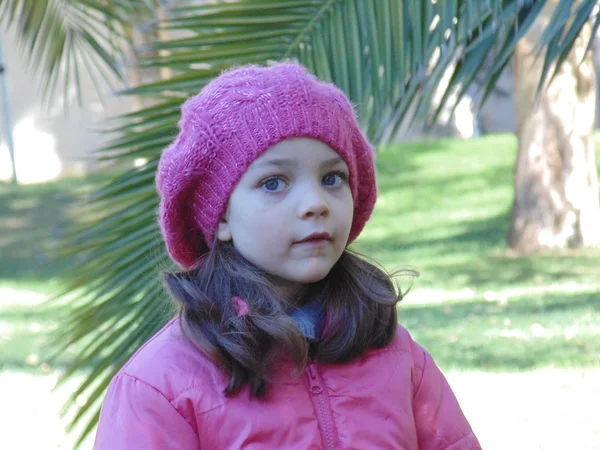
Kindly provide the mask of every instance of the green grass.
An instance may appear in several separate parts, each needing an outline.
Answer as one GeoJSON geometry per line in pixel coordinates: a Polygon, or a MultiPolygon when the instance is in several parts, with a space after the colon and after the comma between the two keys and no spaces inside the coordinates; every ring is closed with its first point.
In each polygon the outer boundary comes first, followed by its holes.
{"type": "Polygon", "coordinates": [[[89,190],[96,178],[90,180],[73,178],[42,184],[23,185],[15,186],[5,183],[0,183],[0,255],[0,284],[24,285],[29,289],[37,289],[40,284],[45,288],[48,282],[57,281],[62,270],[67,268],[59,257],[61,246],[68,232],[70,226],[78,220],[77,209],[71,207],[78,195],[89,190]]]}
{"type": "MultiPolygon", "coordinates": [[[[541,295],[528,295],[518,298],[512,297],[504,303],[479,301],[457,303],[447,302],[443,305],[407,307],[401,312],[401,321],[411,330],[418,341],[431,351],[439,365],[446,369],[496,371],[521,371],[544,367],[600,367],[600,313],[597,308],[600,297],[597,291],[592,293],[541,295]]],[[[410,304],[410,295],[406,301],[410,304]]]]}
{"type": "MultiPolygon", "coordinates": [[[[52,369],[43,364],[49,355],[50,332],[59,326],[59,317],[56,310],[46,307],[45,300],[57,292],[65,278],[77,269],[59,256],[70,229],[80,218],[74,205],[77,197],[87,192],[100,180],[95,176],[87,179],[66,179],[50,183],[16,186],[0,182],[0,369],[11,369],[37,373],[47,373],[52,369]]],[[[61,366],[73,359],[76,348],[58,357],[57,362],[61,366]]]]}
{"type": "MultiPolygon", "coordinates": [[[[391,269],[411,266],[421,272],[417,280],[401,279],[401,287],[412,289],[400,306],[400,320],[431,353],[441,367],[458,370],[521,371],[542,367],[600,367],[600,252],[596,250],[551,252],[540,256],[518,257],[506,251],[505,241],[512,198],[512,173],[516,152],[516,138],[502,134],[469,141],[445,140],[407,144],[381,149],[377,159],[380,197],[374,214],[355,248],[391,269]]],[[[38,372],[48,353],[48,332],[60,325],[55,312],[42,307],[40,301],[60,285],[76,267],[67,267],[57,256],[69,225],[80,219],[70,207],[79,188],[89,189],[90,181],[65,180],[44,185],[14,187],[0,184],[0,367],[38,372]]],[[[67,363],[73,356],[75,348],[58,359],[59,366],[67,363]]]]}
{"type": "Polygon", "coordinates": [[[441,367],[460,370],[519,371],[542,367],[600,367],[600,252],[597,248],[581,251],[557,251],[529,257],[517,257],[506,250],[505,238],[508,230],[513,193],[512,178],[517,146],[516,137],[499,135],[469,141],[447,140],[406,144],[380,151],[377,160],[380,197],[374,214],[357,244],[357,249],[390,269],[415,267],[421,276],[413,281],[400,279],[402,288],[413,287],[400,306],[400,320],[433,355],[441,367]]]}

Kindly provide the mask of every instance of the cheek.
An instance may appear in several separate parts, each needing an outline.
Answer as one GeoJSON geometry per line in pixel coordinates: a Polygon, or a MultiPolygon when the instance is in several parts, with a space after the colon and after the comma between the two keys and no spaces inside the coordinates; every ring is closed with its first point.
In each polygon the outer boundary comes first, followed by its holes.
{"type": "Polygon", "coordinates": [[[349,228],[351,225],[353,220],[354,208],[353,200],[349,190],[347,194],[343,199],[341,199],[339,212],[340,216],[344,219],[349,228]]]}
{"type": "Polygon", "coordinates": [[[255,245],[259,243],[271,243],[280,241],[283,234],[287,228],[283,222],[281,215],[276,213],[275,208],[263,208],[256,205],[247,204],[243,207],[238,209],[232,221],[232,230],[235,240],[247,242],[255,245]]]}

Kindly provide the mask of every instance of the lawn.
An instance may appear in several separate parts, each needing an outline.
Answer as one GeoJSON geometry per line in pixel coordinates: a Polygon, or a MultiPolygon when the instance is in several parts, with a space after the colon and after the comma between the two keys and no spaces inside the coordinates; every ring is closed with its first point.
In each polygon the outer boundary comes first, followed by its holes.
{"type": "MultiPolygon", "coordinates": [[[[467,141],[448,140],[382,149],[378,158],[380,196],[375,213],[360,240],[358,249],[391,269],[413,266],[422,274],[412,282],[412,290],[401,304],[400,319],[431,352],[443,368],[460,370],[519,371],[543,367],[600,367],[600,250],[576,251],[557,251],[533,257],[517,257],[506,250],[505,242],[512,199],[512,170],[516,154],[516,138],[502,135],[467,141]]],[[[411,285],[408,279],[401,284],[407,288],[411,285]]]]}
{"type": "MultiPolygon", "coordinates": [[[[380,195],[375,213],[354,248],[391,269],[414,268],[420,272],[418,279],[399,278],[401,289],[412,288],[399,307],[399,318],[448,375],[485,448],[531,449],[600,448],[600,426],[588,419],[594,412],[586,400],[600,393],[594,382],[600,375],[600,250],[559,251],[533,257],[518,257],[505,249],[505,241],[512,198],[512,170],[516,153],[516,138],[502,134],[469,141],[444,140],[399,145],[381,149],[377,159],[380,195]]],[[[56,256],[69,225],[80,219],[71,205],[78,189],[90,189],[90,181],[65,180],[43,185],[13,187],[0,184],[0,395],[5,398],[16,391],[25,392],[23,404],[37,403],[49,391],[64,364],[72,358],[76,349],[64,354],[53,368],[46,363],[48,332],[59,326],[55,312],[44,307],[44,301],[76,267],[66,267],[56,256]]],[[[29,407],[9,408],[0,406],[0,419],[12,432],[0,437],[0,448],[70,448],[68,443],[58,447],[62,434],[55,429],[65,424],[56,419],[56,411],[69,389],[49,395],[33,415],[48,433],[30,433],[20,441],[16,437],[31,426],[29,407]]]]}

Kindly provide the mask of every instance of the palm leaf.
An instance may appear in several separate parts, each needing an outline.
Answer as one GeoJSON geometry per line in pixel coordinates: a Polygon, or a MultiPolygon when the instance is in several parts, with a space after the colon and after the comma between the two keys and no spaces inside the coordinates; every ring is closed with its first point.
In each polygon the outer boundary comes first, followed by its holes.
{"type": "Polygon", "coordinates": [[[28,56],[30,68],[44,75],[42,89],[46,101],[50,100],[59,92],[63,92],[65,103],[71,86],[74,86],[77,97],[80,103],[84,97],[81,87],[81,79],[91,79],[101,100],[106,94],[107,89],[123,83],[124,75],[120,67],[125,49],[132,43],[126,30],[135,10],[137,14],[149,14],[152,5],[145,0],[116,1],[88,0],[3,0],[0,4],[0,22],[4,27],[15,27],[22,53],[28,56]]]}
{"type": "MultiPolygon", "coordinates": [[[[552,79],[556,76],[561,65],[570,53],[582,27],[591,19],[594,10],[599,6],[593,2],[589,2],[578,4],[569,14],[571,25],[562,25],[559,30],[565,33],[558,33],[558,29],[556,35],[559,38],[555,46],[549,46],[545,56],[544,67],[549,69],[551,64],[555,63],[552,79]]],[[[560,21],[559,17],[563,16],[557,8],[550,21],[560,21]]],[[[600,15],[597,14],[593,28],[596,31],[600,25],[600,15]]],[[[549,41],[556,38],[551,36],[545,36],[549,41]]],[[[587,47],[588,51],[593,41],[593,37],[587,47]]],[[[539,85],[541,90],[545,76],[539,85]]],[[[543,74],[547,76],[548,71],[543,74]]],[[[544,35],[541,39],[543,43],[544,35]]],[[[592,37],[596,34],[592,33],[592,37]]]]}
{"type": "MultiPolygon", "coordinates": [[[[118,136],[97,153],[98,158],[129,167],[135,158],[144,157],[149,163],[141,169],[130,169],[111,179],[86,201],[79,214],[90,219],[73,236],[65,257],[73,258],[76,271],[65,291],[67,295],[84,290],[84,294],[69,301],[66,325],[56,336],[62,350],[76,345],[80,352],[67,373],[83,368],[91,369],[91,374],[71,399],[84,394],[88,399],[76,416],[77,420],[88,420],[81,439],[94,428],[99,403],[110,379],[133,352],[165,323],[169,310],[156,276],[157,269],[173,267],[166,256],[155,220],[157,201],[153,179],[160,152],[175,135],[180,104],[226,67],[250,63],[263,64],[288,58],[296,58],[323,79],[333,81],[345,91],[356,106],[365,132],[376,144],[389,139],[408,118],[422,119],[430,113],[431,96],[444,72],[459,55],[446,96],[454,89],[464,90],[492,55],[495,59],[492,69],[484,77],[488,90],[510,59],[517,41],[543,5],[543,1],[505,0],[438,0],[434,2],[389,0],[240,0],[207,4],[194,1],[173,1],[151,25],[164,38],[150,44],[154,55],[140,63],[143,68],[170,69],[173,76],[122,91],[120,95],[141,95],[153,100],[153,105],[113,119],[108,130],[118,136]]],[[[548,34],[549,43],[558,34],[548,34]]],[[[77,407],[72,400],[66,408],[77,407]]]]}

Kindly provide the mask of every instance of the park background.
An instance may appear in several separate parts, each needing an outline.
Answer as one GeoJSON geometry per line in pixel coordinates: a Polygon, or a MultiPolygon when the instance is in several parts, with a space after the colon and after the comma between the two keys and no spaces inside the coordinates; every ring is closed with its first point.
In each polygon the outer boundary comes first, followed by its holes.
{"type": "MultiPolygon", "coordinates": [[[[390,121],[385,131],[373,130],[371,138],[395,129],[393,135],[377,142],[377,165],[380,194],[375,213],[355,247],[390,269],[414,267],[422,274],[416,279],[400,279],[402,288],[412,288],[399,307],[399,319],[428,350],[447,376],[485,449],[600,449],[600,428],[594,415],[594,400],[600,398],[600,254],[595,237],[578,237],[577,225],[561,228],[535,248],[507,237],[514,233],[515,177],[519,155],[528,153],[523,125],[539,128],[541,137],[561,124],[568,139],[543,146],[561,155],[581,146],[596,155],[598,49],[594,46],[585,59],[582,52],[592,38],[596,10],[590,9],[591,23],[583,28],[571,54],[580,52],[575,62],[565,57],[564,70],[542,94],[541,105],[559,106],[562,124],[543,116],[522,90],[534,92],[542,75],[529,51],[552,22],[552,14],[561,10],[558,2],[549,2],[499,72],[486,103],[478,105],[489,80],[485,75],[469,78],[460,56],[450,60],[444,72],[428,71],[430,85],[421,80],[423,102],[406,104],[406,115],[415,117],[414,123],[390,121]],[[435,120],[431,118],[446,90],[451,94],[435,120]],[[455,86],[450,86],[451,73],[461,73],[455,86]],[[456,93],[464,85],[466,90],[458,103],[456,93]]],[[[85,353],[91,342],[123,323],[93,322],[108,305],[123,306],[137,326],[151,309],[151,330],[168,314],[167,300],[156,283],[154,300],[88,294],[82,279],[95,280],[87,255],[95,248],[109,248],[112,235],[96,240],[94,224],[109,214],[120,214],[112,230],[133,230],[151,225],[136,222],[106,201],[127,206],[137,198],[152,217],[152,160],[174,129],[152,113],[164,100],[159,93],[197,89],[204,82],[201,71],[212,67],[205,60],[223,58],[223,66],[250,58],[244,45],[175,52],[172,47],[150,48],[157,42],[177,42],[211,27],[210,20],[228,20],[238,27],[251,26],[243,18],[270,17],[299,34],[289,23],[317,17],[325,23],[318,38],[328,47],[323,53],[290,55],[315,61],[314,71],[343,85],[356,99],[378,96],[355,78],[358,66],[366,79],[371,63],[353,67],[351,58],[341,60],[338,55],[352,52],[334,37],[339,13],[346,21],[360,0],[343,2],[295,1],[246,3],[238,9],[199,9],[196,23],[185,23],[169,8],[154,10],[161,23],[171,24],[172,30],[135,27],[126,46],[129,70],[122,81],[114,72],[95,82],[92,74],[83,72],[78,84],[72,80],[52,90],[29,54],[42,50],[23,44],[42,37],[4,18],[0,32],[3,54],[2,141],[0,152],[0,238],[0,449],[71,449],[86,425],[86,415],[69,435],[67,429],[80,408],[92,404],[94,389],[78,392],[81,383],[119,368],[111,344],[93,354],[85,353]],[[133,125],[150,118],[164,137],[130,143],[145,131],[133,125]],[[92,328],[62,351],[55,340],[63,329],[72,336],[85,322],[92,328]],[[151,112],[134,116],[127,129],[122,116],[138,110],[151,112]],[[198,81],[184,72],[195,63],[198,81]],[[89,305],[90,314],[72,319],[89,305]],[[112,153],[93,153],[113,145],[112,153]],[[71,376],[60,385],[59,380],[73,368],[71,376]],[[48,302],[66,288],[68,294],[48,302]],[[63,406],[75,392],[70,409],[63,406]]],[[[130,279],[117,278],[123,270],[98,274],[98,279],[133,283],[134,278],[155,277],[160,245],[151,232],[147,240],[127,242],[120,256],[126,259],[141,244],[149,250],[138,255],[145,265],[129,264],[130,279]]],[[[563,35],[587,2],[576,2],[570,10],[562,11],[563,35]]],[[[279,44],[273,36],[250,56],[267,59],[266,50],[279,44]]],[[[470,72],[490,74],[495,62],[481,57],[481,65],[470,72]]],[[[548,189],[565,197],[564,180],[558,180],[548,189]]],[[[373,13],[376,27],[387,22],[375,5],[373,13]]],[[[356,101],[363,118],[375,115],[361,103],[356,101]]],[[[390,90],[401,70],[391,65],[390,90]]],[[[368,26],[359,19],[361,37],[368,41],[368,26]]],[[[173,121],[176,104],[161,112],[173,121]]],[[[460,18],[472,4],[468,2],[455,15],[460,18]]],[[[86,437],[81,448],[91,449],[91,436],[86,437]]],[[[393,0],[380,3],[393,12],[393,0]]],[[[459,40],[448,47],[460,53],[459,40]]],[[[415,77],[410,65],[402,75],[415,77]]],[[[27,17],[26,9],[15,17],[27,17]]]]}

